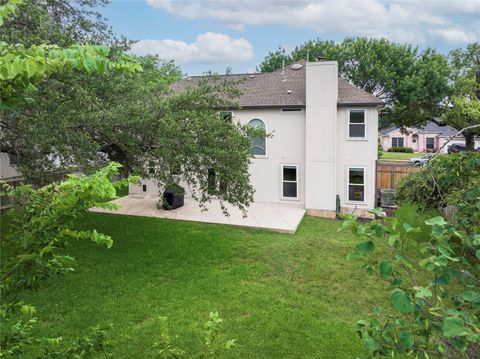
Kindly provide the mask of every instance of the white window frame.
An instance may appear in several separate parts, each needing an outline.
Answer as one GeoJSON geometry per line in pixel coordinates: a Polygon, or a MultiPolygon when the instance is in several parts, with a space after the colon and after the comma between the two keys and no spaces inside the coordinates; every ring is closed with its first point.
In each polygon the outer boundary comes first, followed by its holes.
{"type": "MultiPolygon", "coordinates": [[[[366,141],[368,140],[367,135],[368,137],[367,128],[367,109],[365,108],[350,108],[347,110],[346,127],[346,139],[350,141],[366,141]],[[364,137],[350,137],[350,113],[353,111],[363,111],[364,113],[364,137]]],[[[353,125],[357,125],[359,124],[355,124],[353,125]]]]}
{"type": "Polygon", "coordinates": [[[267,159],[268,157],[268,138],[266,134],[268,133],[268,131],[266,122],[262,119],[258,117],[254,117],[247,121],[247,126],[249,126],[250,122],[254,120],[259,120],[264,124],[265,132],[265,155],[252,155],[252,158],[255,159],[267,159]]]}
{"type": "Polygon", "coordinates": [[[364,166],[359,166],[351,165],[346,167],[347,171],[346,172],[346,199],[345,203],[350,204],[366,204],[367,202],[367,168],[364,166]],[[359,169],[363,170],[363,179],[364,181],[363,185],[364,189],[364,199],[365,200],[361,201],[350,200],[349,195],[349,189],[350,185],[354,185],[359,186],[359,184],[351,184],[350,181],[350,170],[352,169],[359,169]]]}
{"type": "Polygon", "coordinates": [[[426,137],[425,140],[425,149],[430,150],[435,150],[436,144],[435,137],[426,137]],[[428,146],[428,140],[432,140],[433,141],[433,145],[430,149],[428,146]]]}
{"type": "Polygon", "coordinates": [[[391,137],[391,147],[394,148],[398,148],[405,147],[405,139],[404,137],[400,137],[396,136],[397,137],[391,137]],[[403,140],[400,142],[402,142],[402,146],[398,146],[399,139],[403,140]],[[396,146],[394,146],[394,138],[396,141],[396,146]]]}
{"type": "Polygon", "coordinates": [[[280,163],[280,196],[281,200],[294,201],[298,201],[300,198],[300,177],[299,164],[282,163],[281,165],[280,163]],[[284,182],[292,183],[296,183],[297,189],[296,194],[298,195],[295,197],[287,197],[283,196],[283,186],[284,182]],[[284,167],[295,167],[296,171],[296,181],[284,181],[284,170],[283,172],[284,167]]]}

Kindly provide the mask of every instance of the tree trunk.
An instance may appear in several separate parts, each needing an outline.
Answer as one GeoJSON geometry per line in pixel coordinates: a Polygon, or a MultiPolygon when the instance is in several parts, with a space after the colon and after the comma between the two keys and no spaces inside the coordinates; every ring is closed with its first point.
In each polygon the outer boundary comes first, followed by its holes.
{"type": "Polygon", "coordinates": [[[470,132],[465,132],[464,135],[466,142],[466,151],[468,151],[473,152],[475,149],[475,134],[470,132]]]}

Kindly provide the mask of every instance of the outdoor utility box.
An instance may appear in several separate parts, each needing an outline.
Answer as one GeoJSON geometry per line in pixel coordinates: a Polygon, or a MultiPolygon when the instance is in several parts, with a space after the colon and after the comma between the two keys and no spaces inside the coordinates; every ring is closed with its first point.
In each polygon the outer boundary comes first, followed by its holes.
{"type": "Polygon", "coordinates": [[[395,200],[396,195],[395,190],[391,189],[380,189],[380,203],[381,207],[396,207],[395,200]]]}
{"type": "Polygon", "coordinates": [[[164,200],[168,203],[169,207],[169,209],[175,209],[183,206],[184,204],[184,195],[177,192],[173,190],[167,189],[166,191],[165,189],[163,196],[164,196],[164,200]]]}

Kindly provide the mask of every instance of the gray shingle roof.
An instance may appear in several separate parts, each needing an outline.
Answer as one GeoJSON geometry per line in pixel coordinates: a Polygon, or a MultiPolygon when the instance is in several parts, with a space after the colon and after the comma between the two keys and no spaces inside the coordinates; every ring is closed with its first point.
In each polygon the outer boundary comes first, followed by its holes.
{"type": "MultiPolygon", "coordinates": [[[[429,121],[424,127],[418,128],[416,132],[420,134],[437,134],[441,137],[448,137],[453,135],[457,133],[458,131],[450,126],[446,125],[442,125],[435,121],[429,121]]],[[[400,128],[394,126],[381,131],[381,135],[387,135],[391,132],[400,128]]]]}
{"type": "MultiPolygon", "coordinates": [[[[306,73],[305,60],[297,62],[303,65],[300,69],[294,70],[290,66],[286,66],[284,72],[280,70],[268,73],[241,74],[235,75],[222,75],[235,80],[244,80],[238,86],[242,93],[239,99],[240,107],[261,107],[284,106],[305,106],[306,98],[306,73]]],[[[338,105],[372,105],[376,106],[385,104],[374,96],[356,87],[339,78],[338,87],[338,105]]],[[[179,81],[171,86],[176,91],[181,91],[194,83],[205,77],[201,76],[195,76],[179,81]]]]}

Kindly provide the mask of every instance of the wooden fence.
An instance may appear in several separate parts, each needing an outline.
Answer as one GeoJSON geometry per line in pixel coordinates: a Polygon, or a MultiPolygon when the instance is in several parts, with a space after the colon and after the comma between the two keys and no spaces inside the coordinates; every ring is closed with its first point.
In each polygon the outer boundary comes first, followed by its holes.
{"type": "Polygon", "coordinates": [[[409,163],[389,162],[383,162],[377,161],[376,166],[376,190],[385,189],[396,189],[397,186],[400,179],[408,174],[419,170],[419,166],[413,166],[409,163]]]}

